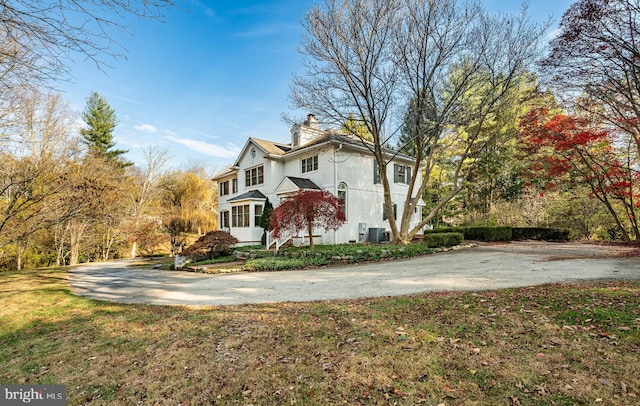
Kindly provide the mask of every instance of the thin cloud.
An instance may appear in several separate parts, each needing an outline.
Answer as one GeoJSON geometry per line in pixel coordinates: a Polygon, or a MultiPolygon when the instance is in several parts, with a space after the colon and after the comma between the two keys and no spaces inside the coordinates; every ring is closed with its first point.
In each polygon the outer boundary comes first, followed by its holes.
{"type": "Polygon", "coordinates": [[[133,128],[138,131],[152,134],[157,132],[157,130],[153,125],[149,124],[140,124],[138,125],[134,125],[133,128]]]}
{"type": "Polygon", "coordinates": [[[241,38],[249,38],[266,36],[285,32],[289,32],[293,30],[297,29],[297,26],[290,24],[278,24],[274,25],[266,25],[260,26],[252,30],[238,32],[234,33],[234,37],[241,38]]]}
{"type": "Polygon", "coordinates": [[[241,149],[237,145],[229,143],[223,146],[208,143],[202,141],[184,138],[179,138],[171,136],[164,136],[163,138],[170,141],[183,145],[187,148],[205,155],[217,158],[231,159],[236,158],[241,149]]]}

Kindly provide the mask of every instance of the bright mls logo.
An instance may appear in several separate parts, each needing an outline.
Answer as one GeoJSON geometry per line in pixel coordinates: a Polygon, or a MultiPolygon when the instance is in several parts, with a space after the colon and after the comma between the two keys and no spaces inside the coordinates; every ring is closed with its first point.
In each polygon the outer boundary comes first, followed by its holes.
{"type": "Polygon", "coordinates": [[[66,405],[66,387],[63,385],[0,385],[0,405],[5,406],[24,405],[26,404],[38,406],[62,406],[66,405]]]}

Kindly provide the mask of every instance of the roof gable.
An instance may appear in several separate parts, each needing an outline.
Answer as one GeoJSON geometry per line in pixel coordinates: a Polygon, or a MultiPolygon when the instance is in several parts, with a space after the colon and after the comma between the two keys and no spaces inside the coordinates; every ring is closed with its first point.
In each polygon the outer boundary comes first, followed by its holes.
{"type": "Polygon", "coordinates": [[[286,176],[280,183],[274,192],[278,195],[286,194],[296,192],[296,191],[305,189],[308,190],[323,190],[319,186],[309,179],[289,176],[286,176]]]}
{"type": "Polygon", "coordinates": [[[243,156],[250,150],[252,146],[258,148],[263,155],[269,155],[282,156],[291,149],[289,145],[260,139],[256,138],[250,137],[245,144],[237,158],[233,166],[238,166],[243,156]]]}
{"type": "MultiPolygon", "coordinates": [[[[341,144],[354,150],[359,150],[361,153],[365,153],[373,156],[374,144],[368,141],[364,141],[356,137],[337,133],[327,133],[326,134],[316,138],[310,142],[299,147],[293,148],[286,152],[283,156],[284,158],[307,150],[311,150],[330,143],[337,144],[341,144]]],[[[415,158],[388,148],[383,148],[383,152],[388,159],[397,160],[415,163],[415,158]]]]}

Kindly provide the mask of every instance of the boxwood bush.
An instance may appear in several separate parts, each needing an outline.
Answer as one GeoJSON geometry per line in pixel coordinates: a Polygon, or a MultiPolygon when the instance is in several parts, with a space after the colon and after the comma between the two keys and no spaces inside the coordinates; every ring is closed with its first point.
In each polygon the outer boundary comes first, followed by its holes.
{"type": "Polygon", "coordinates": [[[461,244],[464,239],[464,235],[459,232],[446,232],[444,233],[428,233],[424,235],[423,243],[428,247],[433,248],[444,247],[448,247],[455,246],[461,244]]]}
{"type": "Polygon", "coordinates": [[[565,241],[569,239],[569,232],[565,230],[545,228],[529,227],[443,227],[432,230],[425,230],[425,237],[430,234],[456,232],[463,233],[464,239],[490,242],[501,241],[524,240],[531,239],[531,240],[554,241],[565,241]]]}
{"type": "Polygon", "coordinates": [[[569,240],[569,230],[554,229],[534,227],[512,227],[512,240],[530,240],[553,241],[565,241],[569,240]]]}
{"type": "Polygon", "coordinates": [[[512,237],[512,231],[511,227],[466,227],[464,233],[465,239],[481,241],[493,242],[500,241],[511,241],[512,237]]]}

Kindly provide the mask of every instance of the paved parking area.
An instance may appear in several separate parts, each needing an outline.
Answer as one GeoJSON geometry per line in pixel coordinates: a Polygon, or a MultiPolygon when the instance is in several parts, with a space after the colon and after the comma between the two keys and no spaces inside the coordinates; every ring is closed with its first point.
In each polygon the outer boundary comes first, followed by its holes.
{"type": "Polygon", "coordinates": [[[482,290],[536,285],[557,282],[572,282],[603,279],[640,279],[640,258],[625,258],[611,255],[625,249],[578,243],[553,243],[520,242],[507,244],[483,245],[410,259],[357,265],[349,265],[299,271],[222,274],[213,275],[135,268],[129,267],[130,260],[90,264],[78,267],[69,272],[70,285],[75,294],[92,298],[116,302],[182,305],[231,305],[276,302],[298,302],[383,296],[395,296],[434,291],[465,290],[482,290]]]}

